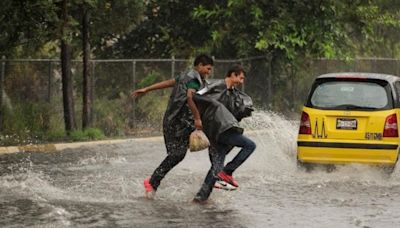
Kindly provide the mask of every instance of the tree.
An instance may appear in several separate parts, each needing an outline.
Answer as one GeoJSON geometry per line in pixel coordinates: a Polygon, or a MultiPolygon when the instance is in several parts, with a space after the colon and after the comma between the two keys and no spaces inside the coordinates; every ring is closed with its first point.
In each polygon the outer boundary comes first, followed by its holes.
{"type": "Polygon", "coordinates": [[[393,42],[398,44],[398,39],[394,37],[399,33],[399,16],[400,4],[394,0],[366,1],[328,0],[324,1],[316,0],[305,1],[299,0],[267,1],[254,1],[244,0],[238,1],[229,0],[221,1],[210,7],[202,4],[195,9],[193,15],[199,21],[211,20],[215,22],[210,28],[210,33],[212,49],[223,52],[227,46],[231,50],[237,50],[236,56],[246,56],[274,52],[274,58],[283,58],[290,61],[305,56],[335,58],[343,58],[356,56],[361,45],[366,42],[379,52],[380,44],[393,42]],[[383,36],[389,33],[394,34],[393,37],[383,36]]]}
{"type": "Polygon", "coordinates": [[[76,129],[75,112],[73,93],[73,85],[71,71],[71,59],[76,58],[82,54],[84,63],[83,108],[82,128],[87,128],[91,123],[92,90],[92,80],[89,73],[89,62],[91,53],[95,51],[101,52],[107,46],[113,43],[115,39],[134,28],[136,23],[140,20],[143,1],[108,0],[21,0],[19,1],[4,1],[0,2],[0,47],[0,56],[5,55],[9,58],[38,58],[43,57],[48,58],[60,56],[61,60],[63,102],[65,127],[67,132],[76,129]],[[92,31],[89,38],[89,26],[92,31]],[[77,39],[79,35],[83,36],[81,40],[77,39]],[[56,48],[46,49],[50,46],[56,48]]]}
{"type": "Polygon", "coordinates": [[[37,0],[33,1],[27,0],[21,0],[17,1],[0,1],[0,56],[13,57],[15,51],[18,47],[23,50],[24,58],[26,58],[31,55],[35,55],[36,51],[41,48],[45,44],[55,38],[56,31],[59,18],[57,14],[57,5],[52,1],[45,1],[37,0]]]}
{"type": "Polygon", "coordinates": [[[62,21],[61,34],[61,57],[62,79],[62,90],[63,98],[64,116],[65,128],[68,133],[76,129],[75,113],[74,109],[73,88],[71,73],[71,39],[72,39],[71,35],[69,13],[69,0],[63,0],[62,2],[61,17],[62,21]]]}
{"type": "MultiPolygon", "coordinates": [[[[300,68],[308,62],[304,61],[312,58],[335,58],[350,59],[357,56],[361,53],[372,55],[380,53],[385,57],[382,51],[387,51],[388,48],[381,49],[381,43],[388,47],[396,47],[399,43],[398,38],[384,35],[389,33],[398,35],[399,29],[399,4],[392,0],[368,1],[359,0],[355,1],[343,0],[339,1],[329,0],[322,1],[318,0],[291,0],[273,1],[227,0],[225,1],[218,1],[213,5],[200,4],[193,12],[193,17],[199,22],[209,23],[211,21],[209,32],[210,41],[204,44],[210,47],[210,51],[216,56],[244,57],[261,55],[271,57],[271,63],[268,70],[272,70],[274,76],[271,88],[267,88],[268,92],[273,88],[281,88],[276,90],[277,104],[282,103],[280,98],[287,95],[287,88],[290,88],[290,82],[299,81],[298,73],[300,68]],[[284,71],[290,65],[291,71],[284,71]]],[[[265,74],[269,82],[271,74],[265,74]]],[[[258,78],[257,83],[266,79],[258,78]]]]}
{"type": "Polygon", "coordinates": [[[90,63],[89,65],[90,56],[92,52],[91,43],[93,43],[94,50],[102,50],[111,43],[128,32],[135,27],[136,22],[140,20],[142,7],[141,1],[121,1],[99,0],[83,0],[79,2],[80,8],[76,13],[76,18],[80,18],[81,24],[82,49],[83,61],[83,95],[82,128],[84,129],[90,127],[92,123],[92,113],[93,93],[92,89],[93,85],[93,80],[90,74],[90,63]],[[124,14],[124,18],[120,16],[124,14]]]}
{"type": "Polygon", "coordinates": [[[208,32],[210,25],[207,23],[203,23],[192,19],[192,15],[193,11],[200,3],[205,4],[211,4],[215,1],[207,0],[197,0],[193,1],[175,0],[162,1],[156,0],[150,0],[144,5],[146,7],[143,18],[137,26],[131,31],[115,40],[115,44],[106,49],[102,56],[116,56],[122,58],[169,58],[172,56],[179,58],[188,58],[196,52],[203,49],[204,44],[210,39],[208,32]]]}
{"type": "Polygon", "coordinates": [[[354,39],[355,47],[358,56],[365,57],[377,57],[396,58],[400,58],[400,44],[399,40],[400,34],[400,2],[395,0],[379,0],[368,6],[359,7],[356,12],[359,16],[358,23],[364,25],[358,30],[354,31],[353,35],[354,39]]]}
{"type": "Polygon", "coordinates": [[[83,48],[82,46],[83,54],[83,99],[82,122],[82,128],[85,129],[91,126],[92,120],[92,104],[91,106],[93,98],[92,93],[92,83],[93,83],[89,68],[90,68],[89,59],[90,61],[90,35],[89,31],[90,9],[86,5],[82,5],[82,11],[83,16],[82,21],[82,40],[83,48]]]}

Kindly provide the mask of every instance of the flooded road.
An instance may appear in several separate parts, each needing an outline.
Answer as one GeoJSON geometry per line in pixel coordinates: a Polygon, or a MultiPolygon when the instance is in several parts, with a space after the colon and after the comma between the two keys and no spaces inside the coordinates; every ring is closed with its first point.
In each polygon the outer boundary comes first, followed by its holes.
{"type": "MultiPolygon", "coordinates": [[[[0,156],[0,227],[209,227],[400,227],[400,176],[398,167],[390,177],[376,168],[358,165],[340,167],[329,173],[320,169],[308,174],[297,170],[295,159],[297,124],[286,120],[275,113],[257,113],[243,124],[247,130],[262,130],[249,133],[249,137],[255,140],[258,147],[249,159],[234,173],[241,187],[236,191],[228,192],[220,190],[214,190],[207,205],[198,205],[190,203],[202,182],[210,165],[206,151],[188,153],[184,161],[171,171],[162,182],[154,200],[148,200],[144,198],[143,182],[166,156],[162,138],[142,139],[133,139],[123,143],[85,147],[49,153],[29,153],[5,154],[0,156]]],[[[227,157],[228,161],[237,153],[236,149],[227,157]]]]}

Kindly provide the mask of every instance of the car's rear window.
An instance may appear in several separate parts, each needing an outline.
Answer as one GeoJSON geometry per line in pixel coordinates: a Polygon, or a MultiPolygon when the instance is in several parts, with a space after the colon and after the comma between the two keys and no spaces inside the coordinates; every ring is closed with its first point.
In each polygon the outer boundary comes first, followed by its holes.
{"type": "Polygon", "coordinates": [[[309,100],[309,104],[314,107],[325,109],[354,110],[377,110],[390,108],[391,104],[387,82],[381,81],[378,83],[373,81],[361,80],[356,81],[346,80],[341,81],[333,80],[329,80],[327,81],[320,81],[313,86],[312,94],[309,100]]]}

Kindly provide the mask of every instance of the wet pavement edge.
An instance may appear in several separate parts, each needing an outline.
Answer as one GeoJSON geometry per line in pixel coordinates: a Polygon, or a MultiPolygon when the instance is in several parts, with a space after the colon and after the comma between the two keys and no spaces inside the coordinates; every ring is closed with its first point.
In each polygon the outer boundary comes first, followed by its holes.
{"type": "Polygon", "coordinates": [[[66,149],[76,148],[81,147],[85,147],[98,145],[113,144],[129,142],[152,141],[161,141],[163,137],[147,137],[145,138],[138,138],[122,139],[106,140],[96,141],[76,142],[66,143],[44,144],[35,144],[18,146],[0,147],[0,154],[8,154],[28,151],[31,152],[53,152],[60,151],[66,149]]]}

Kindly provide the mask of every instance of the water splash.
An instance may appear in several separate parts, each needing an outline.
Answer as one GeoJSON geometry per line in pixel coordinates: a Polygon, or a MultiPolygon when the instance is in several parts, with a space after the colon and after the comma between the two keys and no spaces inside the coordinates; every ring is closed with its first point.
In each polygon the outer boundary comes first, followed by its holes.
{"type": "Polygon", "coordinates": [[[330,182],[359,182],[368,185],[372,184],[377,185],[397,185],[400,181],[400,168],[398,165],[394,172],[389,176],[379,168],[360,164],[340,165],[332,172],[327,172],[326,169],[317,169],[310,173],[305,172],[298,169],[296,163],[297,138],[299,121],[294,120],[290,120],[282,114],[269,111],[257,111],[249,118],[243,120],[242,125],[245,129],[245,133],[257,142],[257,148],[254,154],[244,166],[249,169],[256,170],[263,175],[258,176],[258,181],[263,182],[280,181],[284,180],[290,182],[297,181],[312,184],[318,184],[330,182]]]}
{"type": "Polygon", "coordinates": [[[257,144],[257,148],[254,155],[258,158],[252,160],[258,164],[257,167],[264,167],[263,170],[267,167],[266,172],[272,173],[292,172],[295,168],[296,145],[296,141],[298,129],[298,122],[287,119],[283,114],[270,111],[257,111],[249,118],[243,120],[242,125],[245,129],[245,133],[251,138],[255,140],[257,144]]]}
{"type": "MultiPolygon", "coordinates": [[[[191,205],[191,201],[200,187],[210,165],[207,151],[188,154],[184,161],[168,173],[157,191],[156,199],[152,201],[144,199],[143,179],[150,174],[165,156],[165,149],[161,137],[158,141],[134,140],[120,144],[96,146],[87,146],[55,153],[33,153],[25,159],[21,159],[22,153],[3,157],[0,178],[0,207],[8,214],[0,219],[0,223],[18,227],[34,225],[48,227],[90,226],[164,227],[184,227],[221,226],[258,227],[272,226],[277,227],[316,227],[321,224],[331,224],[338,227],[346,227],[350,224],[370,224],[374,227],[394,227],[398,222],[396,215],[399,181],[398,167],[390,178],[379,171],[368,166],[356,165],[341,166],[329,173],[323,170],[307,173],[296,169],[296,142],[298,122],[289,120],[282,114],[266,111],[260,111],[243,121],[245,133],[257,143],[257,150],[234,174],[240,184],[240,189],[234,192],[214,191],[210,198],[212,204],[204,206],[191,205]],[[373,221],[365,211],[366,207],[374,217],[373,221]],[[381,221],[388,221],[389,226],[377,224],[381,221]],[[349,220],[349,209],[353,217],[349,220]]],[[[236,155],[234,150],[229,156],[236,155]]]]}

